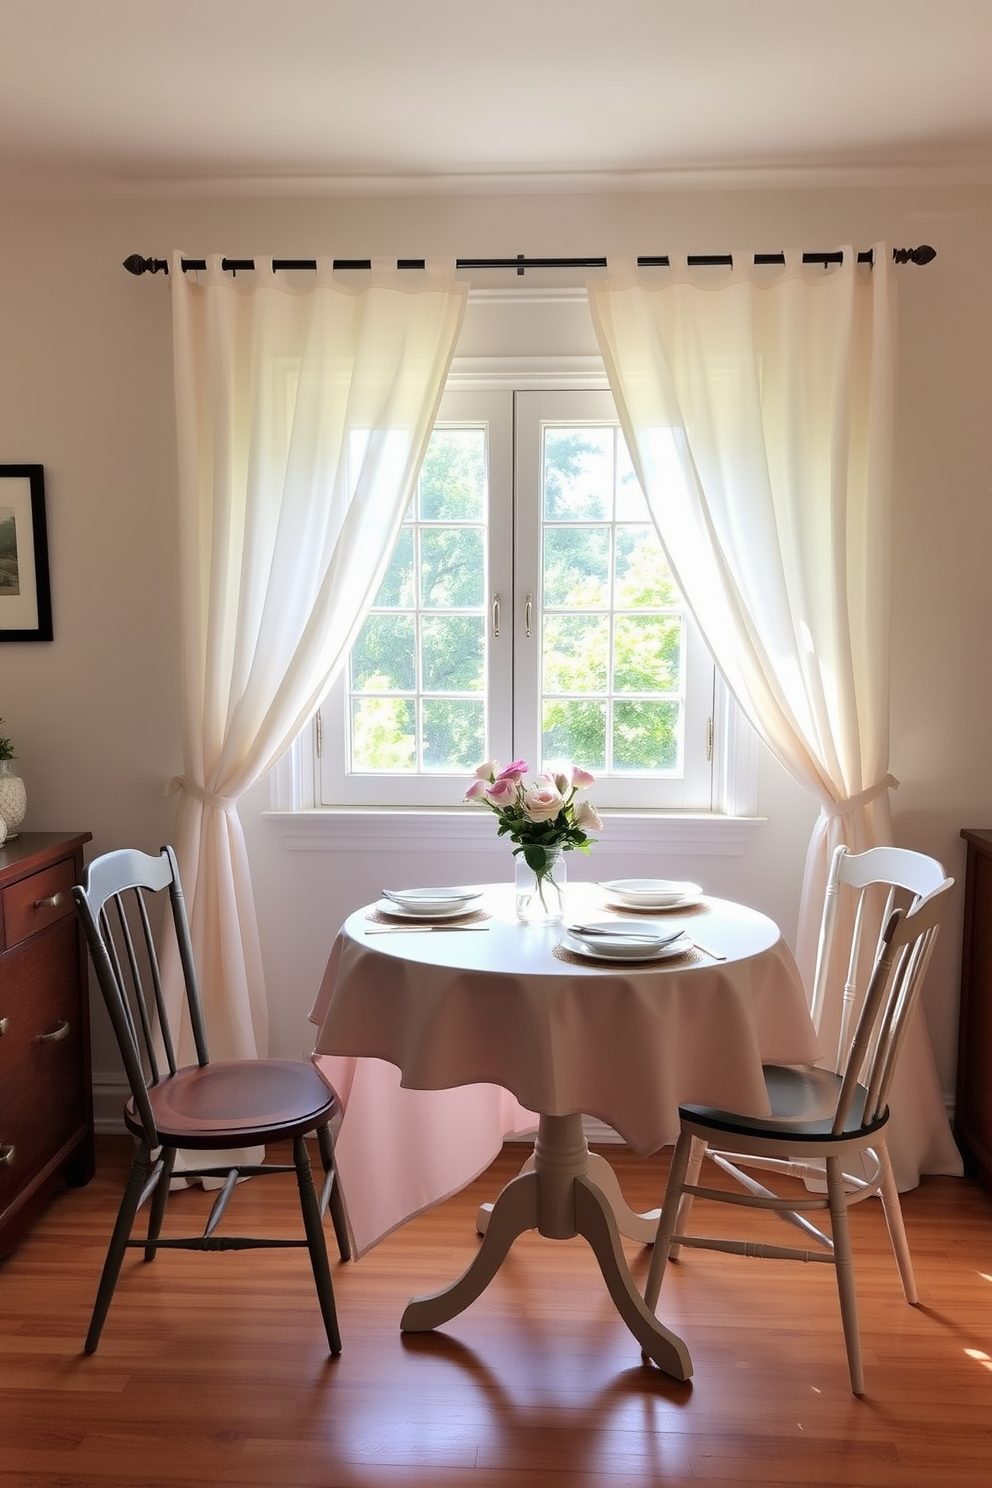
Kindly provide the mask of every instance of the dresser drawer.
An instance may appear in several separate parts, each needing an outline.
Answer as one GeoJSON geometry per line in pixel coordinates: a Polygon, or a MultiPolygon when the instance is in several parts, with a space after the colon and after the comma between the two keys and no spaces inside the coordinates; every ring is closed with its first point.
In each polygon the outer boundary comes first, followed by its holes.
{"type": "Polygon", "coordinates": [[[24,1183],[25,1175],[42,1170],[87,1127],[89,1117],[85,1078],[86,1024],[75,948],[76,926],[74,920],[65,920],[48,931],[40,940],[25,944],[4,958],[0,983],[0,1169],[0,1214],[24,1183]]]}
{"type": "Polygon", "coordinates": [[[3,915],[7,948],[11,949],[22,941],[64,918],[75,914],[71,891],[76,878],[76,870],[73,860],[68,858],[3,888],[3,915]]]}

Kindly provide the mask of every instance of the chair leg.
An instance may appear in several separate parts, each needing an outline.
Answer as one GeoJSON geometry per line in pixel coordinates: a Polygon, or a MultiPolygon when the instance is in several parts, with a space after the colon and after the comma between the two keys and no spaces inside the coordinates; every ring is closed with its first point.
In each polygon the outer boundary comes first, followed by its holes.
{"type": "Polygon", "coordinates": [[[309,1154],[304,1136],[294,1138],[293,1149],[303,1219],[314,1280],[331,1355],[341,1354],[341,1344],[320,1208],[314,1187],[309,1154]]]}
{"type": "Polygon", "coordinates": [[[680,1134],[673,1153],[667,1186],[645,1287],[644,1302],[651,1311],[655,1310],[683,1197],[683,1187],[692,1149],[693,1137],[683,1130],[680,1134]]]}
{"type": "Polygon", "coordinates": [[[318,1144],[326,1182],[330,1177],[330,1185],[328,1195],[328,1206],[337,1241],[341,1261],[347,1261],[353,1258],[342,1194],[334,1156],[333,1143],[329,1127],[326,1123],[317,1130],[318,1144]]]}
{"type": "Polygon", "coordinates": [[[883,1135],[877,1147],[877,1154],[882,1167],[881,1183],[879,1191],[889,1235],[907,1302],[911,1305],[917,1305],[918,1295],[912,1261],[902,1215],[901,1206],[888,1151],[883,1135]]]}
{"type": "MultiPolygon", "coordinates": [[[[152,1199],[150,1207],[147,1237],[150,1242],[160,1237],[170,1191],[170,1184],[177,1153],[176,1148],[163,1148],[161,1154],[161,1169],[152,1199]]],[[[149,1244],[145,1247],[144,1257],[145,1263],[154,1260],[157,1253],[157,1247],[149,1244]]]]}
{"type": "Polygon", "coordinates": [[[826,1176],[834,1249],[834,1262],[853,1394],[864,1395],[864,1382],[859,1333],[848,1212],[844,1179],[840,1159],[829,1155],[826,1159],[826,1176]]]}
{"type": "Polygon", "coordinates": [[[84,1347],[86,1353],[91,1354],[96,1350],[122,1264],[131,1232],[151,1165],[148,1145],[143,1139],[138,1146],[127,1181],[110,1242],[84,1347]]]}
{"type": "MultiPolygon", "coordinates": [[[[694,1136],[686,1172],[683,1182],[688,1185],[697,1185],[702,1164],[707,1151],[708,1145],[704,1139],[694,1136]]],[[[680,1203],[674,1233],[686,1234],[694,1199],[694,1194],[683,1192],[680,1203]]],[[[669,1259],[677,1260],[682,1247],[674,1240],[669,1249],[669,1259]]]]}

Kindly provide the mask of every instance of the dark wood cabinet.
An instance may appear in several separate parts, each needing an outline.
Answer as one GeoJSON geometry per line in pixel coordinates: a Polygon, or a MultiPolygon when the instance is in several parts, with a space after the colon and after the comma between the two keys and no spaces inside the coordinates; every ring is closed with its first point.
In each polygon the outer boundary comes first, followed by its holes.
{"type": "Polygon", "coordinates": [[[91,835],[25,832],[0,847],[0,1257],[13,1249],[51,1195],[64,1184],[83,1184],[93,1176],[94,1162],[86,951],[70,891],[83,872],[83,847],[91,835]]]}
{"type": "Polygon", "coordinates": [[[967,855],[959,1026],[958,1063],[954,1132],[969,1168],[992,1196],[992,829],[963,829],[961,835],[967,844],[967,855]]]}

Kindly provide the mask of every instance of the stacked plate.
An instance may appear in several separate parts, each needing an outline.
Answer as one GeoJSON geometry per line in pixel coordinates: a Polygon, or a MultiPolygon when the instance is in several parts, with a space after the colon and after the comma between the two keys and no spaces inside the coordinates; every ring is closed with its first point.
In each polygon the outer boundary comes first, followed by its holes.
{"type": "Polygon", "coordinates": [[[697,902],[702,892],[700,884],[690,882],[643,878],[632,878],[600,882],[600,886],[609,896],[611,900],[629,908],[644,911],[666,910],[683,907],[697,902]]]}
{"type": "Polygon", "coordinates": [[[660,925],[656,927],[643,920],[625,920],[614,919],[607,921],[567,925],[561,940],[566,948],[597,960],[614,961],[638,960],[643,961],[662,960],[681,955],[690,947],[692,941],[683,929],[660,925]]]}
{"type": "Polygon", "coordinates": [[[382,891],[383,897],[376,906],[379,911],[399,918],[436,920],[451,918],[467,913],[476,908],[476,901],[481,898],[481,891],[455,887],[437,887],[433,888],[414,888],[382,891]]]}

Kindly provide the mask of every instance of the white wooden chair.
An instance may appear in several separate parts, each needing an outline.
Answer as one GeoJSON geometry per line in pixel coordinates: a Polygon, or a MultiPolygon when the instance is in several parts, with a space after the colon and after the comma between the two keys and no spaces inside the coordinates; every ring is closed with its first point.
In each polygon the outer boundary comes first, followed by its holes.
{"type": "Polygon", "coordinates": [[[916,1302],[915,1281],[885,1139],[887,1096],[909,1018],[917,1001],[948,891],[954,883],[932,859],[898,863],[897,858],[921,859],[885,848],[857,856],[837,849],[825,909],[820,961],[826,969],[838,919],[834,896],[845,881],[855,888],[858,904],[849,968],[854,967],[845,1055],[838,1068],[765,1066],[771,1117],[754,1117],[702,1106],[680,1106],[680,1128],[645,1290],[646,1305],[655,1308],[668,1259],[684,1245],[762,1257],[824,1262],[835,1266],[853,1392],[862,1395],[864,1388],[847,1212],[851,1205],[879,1193],[908,1302],[916,1302]],[[819,1249],[805,1249],[688,1234],[693,1198],[770,1210],[801,1230],[819,1249]],[[861,949],[855,945],[864,923],[863,897],[869,885],[886,884],[885,920],[867,980],[856,975],[861,949]],[[827,1191],[778,1194],[743,1170],[747,1167],[813,1182],[827,1191]],[[709,1156],[744,1190],[712,1189],[698,1183],[703,1156],[709,1156]],[[830,1235],[822,1233],[804,1214],[816,1210],[830,1211],[830,1235]],[[900,888],[909,906],[893,903],[900,888]]]}

